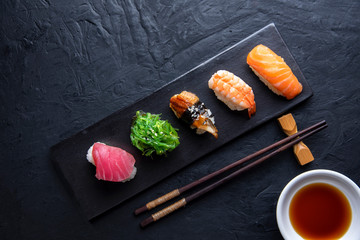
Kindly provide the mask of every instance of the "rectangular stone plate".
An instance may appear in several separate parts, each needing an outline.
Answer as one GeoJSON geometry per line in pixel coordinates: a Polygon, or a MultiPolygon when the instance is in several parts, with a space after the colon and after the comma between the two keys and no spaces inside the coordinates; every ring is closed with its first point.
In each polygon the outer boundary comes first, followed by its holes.
{"type": "Polygon", "coordinates": [[[52,147],[51,152],[51,159],[77,200],[86,216],[89,220],[101,214],[151,186],[203,156],[220,147],[231,140],[268,121],[277,117],[312,96],[312,91],[276,28],[274,24],[270,24],[174,80],[149,96],[127,107],[116,112],[88,128],[52,147]],[[162,119],[167,119],[175,128],[179,129],[180,145],[165,157],[157,157],[151,158],[142,156],[140,151],[130,144],[130,130],[132,119],[138,109],[156,114],[162,113],[162,119]],[[275,94],[268,89],[249,68],[246,62],[247,55],[257,44],[264,44],[283,57],[303,86],[303,92],[294,99],[289,101],[275,94]],[[98,141],[114,146],[118,146],[134,155],[138,171],[136,176],[132,181],[125,183],[116,183],[100,181],[95,178],[95,167],[87,162],[86,157],[87,150],[93,143],[98,141]],[[253,88],[257,109],[256,113],[250,120],[246,111],[232,111],[223,103],[217,99],[213,91],[208,88],[208,81],[214,72],[222,69],[230,71],[237,75],[253,88]],[[211,134],[198,135],[184,123],[177,119],[169,107],[169,99],[175,94],[179,93],[184,90],[191,91],[197,95],[215,115],[216,125],[219,131],[219,138],[215,139],[211,134]]]}

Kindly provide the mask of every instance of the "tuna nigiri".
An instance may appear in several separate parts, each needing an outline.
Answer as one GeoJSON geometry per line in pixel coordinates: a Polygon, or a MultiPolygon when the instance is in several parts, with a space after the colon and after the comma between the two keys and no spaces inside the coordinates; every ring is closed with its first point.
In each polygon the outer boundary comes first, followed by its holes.
{"type": "Polygon", "coordinates": [[[300,94],[302,90],[302,86],[301,84],[293,73],[290,68],[285,62],[283,58],[279,56],[266,46],[260,44],[251,50],[247,57],[247,62],[251,68],[264,84],[268,86],[273,92],[277,94],[285,97],[289,100],[300,94]]]}
{"type": "Polygon", "coordinates": [[[245,109],[249,109],[248,110],[249,119],[256,111],[256,104],[254,98],[254,94],[252,88],[248,85],[241,79],[237,76],[230,72],[225,70],[220,70],[213,74],[211,78],[208,82],[208,85],[210,89],[214,90],[215,94],[219,100],[223,101],[231,110],[236,110],[241,111],[245,109]]]}
{"type": "Polygon", "coordinates": [[[218,136],[218,131],[215,126],[215,120],[213,115],[209,109],[203,104],[195,94],[187,91],[184,91],[179,94],[172,96],[170,100],[170,107],[176,116],[176,117],[181,119],[185,122],[189,124],[191,128],[196,129],[196,134],[201,134],[205,132],[210,132],[216,139],[218,136]]]}
{"type": "Polygon", "coordinates": [[[109,146],[103,143],[96,142],[89,149],[87,154],[87,158],[89,162],[96,166],[96,173],[95,177],[99,180],[102,180],[116,182],[125,182],[130,180],[135,177],[137,169],[134,165],[135,163],[135,159],[131,154],[120,148],[109,146]]]}

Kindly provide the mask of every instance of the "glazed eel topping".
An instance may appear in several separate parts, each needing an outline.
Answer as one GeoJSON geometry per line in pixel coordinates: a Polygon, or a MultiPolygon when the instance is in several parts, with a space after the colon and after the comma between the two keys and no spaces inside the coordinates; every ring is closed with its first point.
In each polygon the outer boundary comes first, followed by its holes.
{"type": "Polygon", "coordinates": [[[215,122],[214,117],[210,109],[206,108],[205,104],[201,102],[197,96],[190,92],[184,91],[179,94],[174,95],[170,100],[170,107],[176,116],[180,119],[189,124],[191,128],[195,128],[197,134],[201,134],[205,132],[210,132],[216,139],[218,136],[218,131],[215,126],[215,122]]]}

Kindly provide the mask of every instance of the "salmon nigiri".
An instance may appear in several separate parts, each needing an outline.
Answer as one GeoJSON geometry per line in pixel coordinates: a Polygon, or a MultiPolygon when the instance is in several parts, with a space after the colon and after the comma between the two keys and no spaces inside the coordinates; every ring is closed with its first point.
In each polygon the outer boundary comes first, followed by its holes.
{"type": "Polygon", "coordinates": [[[96,142],[90,147],[88,151],[87,156],[88,161],[96,166],[96,174],[95,176],[98,180],[102,180],[116,182],[123,182],[128,181],[135,177],[137,169],[134,167],[135,161],[134,157],[129,153],[122,149],[117,147],[113,147],[102,143],[96,142]]]}
{"type": "Polygon", "coordinates": [[[249,109],[248,110],[249,119],[256,111],[256,106],[254,98],[254,94],[252,88],[248,85],[241,79],[237,76],[230,72],[225,70],[219,70],[214,74],[208,82],[208,85],[210,89],[214,90],[215,94],[219,100],[223,102],[232,110],[236,110],[240,111],[245,109],[249,109]]]}
{"type": "Polygon", "coordinates": [[[283,58],[279,56],[275,53],[269,48],[261,44],[251,50],[247,57],[247,62],[251,68],[264,84],[268,86],[273,92],[277,94],[285,97],[289,100],[300,94],[302,90],[302,86],[290,68],[285,62],[283,58]]]}

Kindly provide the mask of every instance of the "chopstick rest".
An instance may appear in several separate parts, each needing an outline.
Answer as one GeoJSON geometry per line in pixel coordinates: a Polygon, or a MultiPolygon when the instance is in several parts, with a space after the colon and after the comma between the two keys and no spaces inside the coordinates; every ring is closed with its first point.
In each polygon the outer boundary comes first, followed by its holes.
{"type": "MultiPolygon", "coordinates": [[[[314,158],[309,148],[301,141],[293,146],[293,150],[296,157],[299,163],[299,164],[304,165],[314,160],[314,158]]],[[[287,136],[290,136],[298,132],[296,122],[291,113],[290,113],[278,118],[278,121],[282,129],[287,136]]]]}

